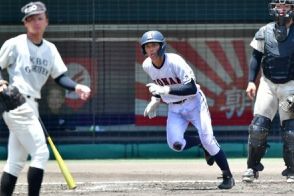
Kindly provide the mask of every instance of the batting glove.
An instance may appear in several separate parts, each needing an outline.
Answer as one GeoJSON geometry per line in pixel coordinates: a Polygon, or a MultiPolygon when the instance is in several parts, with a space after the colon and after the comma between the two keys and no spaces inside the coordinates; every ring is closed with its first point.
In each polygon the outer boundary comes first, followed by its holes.
{"type": "Polygon", "coordinates": [[[168,86],[162,86],[152,83],[150,83],[145,86],[149,87],[149,92],[153,94],[154,95],[165,95],[169,94],[170,90],[170,87],[168,86]]]}
{"type": "Polygon", "coordinates": [[[156,115],[156,110],[158,107],[160,103],[160,98],[159,98],[152,96],[151,99],[150,103],[147,106],[144,111],[144,117],[148,116],[150,120],[151,119],[153,118],[156,117],[157,113],[156,115]]]}

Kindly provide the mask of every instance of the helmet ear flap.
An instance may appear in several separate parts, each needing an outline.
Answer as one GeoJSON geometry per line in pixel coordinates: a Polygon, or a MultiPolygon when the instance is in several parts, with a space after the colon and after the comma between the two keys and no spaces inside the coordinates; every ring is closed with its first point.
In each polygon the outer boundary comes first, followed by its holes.
{"type": "Polygon", "coordinates": [[[160,43],[160,48],[158,52],[159,57],[160,56],[163,56],[165,52],[166,48],[166,42],[162,42],[164,43],[160,43]]]}
{"type": "Polygon", "coordinates": [[[145,48],[145,44],[141,46],[141,50],[143,55],[145,56],[146,54],[145,48]]]}

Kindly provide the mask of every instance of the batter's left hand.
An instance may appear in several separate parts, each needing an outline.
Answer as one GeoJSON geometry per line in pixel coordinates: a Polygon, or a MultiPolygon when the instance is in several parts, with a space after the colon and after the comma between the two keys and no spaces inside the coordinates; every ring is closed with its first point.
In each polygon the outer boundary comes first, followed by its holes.
{"type": "Polygon", "coordinates": [[[80,84],[77,84],[75,90],[75,91],[79,96],[82,100],[87,100],[89,98],[91,91],[91,90],[88,86],[80,84]]]}
{"type": "Polygon", "coordinates": [[[153,83],[149,83],[145,86],[149,87],[149,92],[153,94],[154,95],[165,95],[169,94],[170,90],[170,87],[168,86],[161,86],[153,83]]]}

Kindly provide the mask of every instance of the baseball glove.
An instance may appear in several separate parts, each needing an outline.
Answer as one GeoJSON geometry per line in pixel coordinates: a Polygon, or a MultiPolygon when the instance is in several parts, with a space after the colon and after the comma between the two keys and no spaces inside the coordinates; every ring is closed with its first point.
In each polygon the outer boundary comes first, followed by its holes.
{"type": "Polygon", "coordinates": [[[4,111],[9,111],[15,109],[19,106],[25,103],[25,99],[19,91],[17,87],[8,85],[8,82],[4,80],[0,80],[0,111],[1,115],[4,111]]]}
{"type": "Polygon", "coordinates": [[[281,109],[282,109],[287,112],[291,112],[294,113],[294,95],[288,95],[290,96],[286,97],[286,99],[282,100],[279,105],[281,109]]]}

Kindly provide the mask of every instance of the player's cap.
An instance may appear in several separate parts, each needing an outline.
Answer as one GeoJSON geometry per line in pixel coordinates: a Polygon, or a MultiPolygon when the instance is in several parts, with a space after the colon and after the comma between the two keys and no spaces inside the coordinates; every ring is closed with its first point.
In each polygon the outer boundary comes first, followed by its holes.
{"type": "Polygon", "coordinates": [[[32,15],[44,13],[47,11],[45,4],[39,1],[35,2],[31,2],[22,7],[21,10],[22,13],[25,14],[23,18],[22,17],[22,21],[25,21],[26,18],[32,15]]]}

